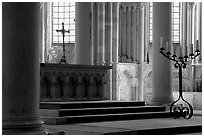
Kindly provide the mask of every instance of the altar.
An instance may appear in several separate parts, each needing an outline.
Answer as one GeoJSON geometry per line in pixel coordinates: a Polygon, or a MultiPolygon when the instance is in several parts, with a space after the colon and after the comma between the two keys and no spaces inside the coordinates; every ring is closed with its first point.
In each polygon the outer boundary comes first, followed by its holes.
{"type": "Polygon", "coordinates": [[[106,91],[107,81],[107,71],[113,67],[109,66],[103,66],[85,65],[63,64],[45,63],[41,63],[40,66],[40,101],[64,101],[95,100],[104,100],[108,99],[109,94],[107,90],[106,91]]]}

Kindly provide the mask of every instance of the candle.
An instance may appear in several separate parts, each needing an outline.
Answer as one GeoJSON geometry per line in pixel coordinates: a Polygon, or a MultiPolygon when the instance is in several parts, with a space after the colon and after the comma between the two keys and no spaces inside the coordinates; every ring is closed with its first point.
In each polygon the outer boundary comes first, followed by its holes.
{"type": "Polygon", "coordinates": [[[166,52],[170,52],[170,47],[169,42],[166,42],[166,52]]]}
{"type": "Polygon", "coordinates": [[[163,37],[160,37],[160,48],[164,48],[163,45],[163,41],[164,41],[163,37]]]}
{"type": "Polygon", "coordinates": [[[196,40],[196,51],[197,51],[201,50],[199,48],[199,40],[196,40]]]}

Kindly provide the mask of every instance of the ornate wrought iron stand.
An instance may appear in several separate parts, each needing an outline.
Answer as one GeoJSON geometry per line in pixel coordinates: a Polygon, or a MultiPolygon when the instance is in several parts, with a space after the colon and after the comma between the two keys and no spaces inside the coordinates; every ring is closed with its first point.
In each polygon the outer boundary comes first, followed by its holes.
{"type": "Polygon", "coordinates": [[[159,51],[163,56],[175,62],[174,67],[179,69],[179,96],[177,100],[173,102],[170,106],[170,113],[173,118],[177,118],[182,117],[186,119],[190,119],[192,117],[193,113],[193,108],[190,103],[186,101],[183,97],[182,91],[183,93],[182,86],[182,68],[186,68],[187,63],[191,60],[196,58],[199,54],[200,56],[200,52],[197,48],[197,50],[195,50],[195,54],[193,53],[189,54],[189,56],[185,55],[184,57],[180,56],[174,55],[171,56],[172,52],[171,54],[170,51],[166,51],[168,52],[164,53],[165,50],[164,47],[161,47],[159,51]],[[177,104],[179,100],[185,102],[186,106],[180,105],[175,105],[177,104]]]}

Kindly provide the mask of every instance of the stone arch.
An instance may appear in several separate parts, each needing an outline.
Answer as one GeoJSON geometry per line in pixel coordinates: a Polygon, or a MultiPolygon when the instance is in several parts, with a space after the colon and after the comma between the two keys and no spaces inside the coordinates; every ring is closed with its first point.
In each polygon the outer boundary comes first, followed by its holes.
{"type": "Polygon", "coordinates": [[[76,97],[77,88],[77,84],[78,80],[77,75],[76,73],[71,73],[69,77],[69,87],[68,96],[72,98],[76,97]]]}
{"type": "Polygon", "coordinates": [[[82,76],[82,84],[81,82],[82,89],[81,93],[82,97],[88,97],[88,93],[90,82],[90,76],[86,73],[85,72],[82,76]]]}
{"type": "Polygon", "coordinates": [[[133,100],[133,92],[135,92],[131,89],[133,89],[132,86],[132,80],[134,77],[134,75],[131,70],[126,69],[124,70],[123,70],[121,79],[120,84],[120,100],[125,101],[133,100]]]}
{"type": "Polygon", "coordinates": [[[56,79],[56,84],[55,97],[59,99],[59,98],[62,99],[64,93],[63,92],[64,86],[64,82],[66,77],[64,73],[60,72],[58,74],[57,72],[56,79]]]}
{"type": "Polygon", "coordinates": [[[97,91],[94,91],[93,96],[95,97],[99,97],[103,96],[103,83],[102,76],[99,74],[97,72],[94,76],[94,89],[97,91]]]}
{"type": "Polygon", "coordinates": [[[40,94],[41,93],[40,97],[41,95],[41,100],[42,100],[46,99],[51,98],[51,87],[50,89],[51,85],[51,74],[48,72],[46,72],[42,74],[41,78],[42,84],[40,90],[41,90],[40,94]]]}

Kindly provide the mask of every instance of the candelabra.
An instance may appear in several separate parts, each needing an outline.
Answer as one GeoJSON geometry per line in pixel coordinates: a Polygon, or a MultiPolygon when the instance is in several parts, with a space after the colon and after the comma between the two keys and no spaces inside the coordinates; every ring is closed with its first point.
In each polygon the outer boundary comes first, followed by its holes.
{"type": "Polygon", "coordinates": [[[199,45],[199,41],[197,39],[196,44],[196,49],[194,53],[193,50],[193,44],[190,44],[190,52],[188,56],[188,50],[187,46],[183,46],[185,47],[185,56],[183,56],[183,50],[182,46],[179,46],[179,55],[176,55],[176,51],[177,51],[176,47],[172,46],[173,50],[173,53],[171,53],[170,49],[170,45],[168,41],[166,44],[166,50],[163,46],[163,40],[161,36],[161,44],[159,52],[165,57],[175,62],[174,67],[179,69],[179,95],[178,99],[173,102],[170,106],[170,113],[173,118],[177,118],[182,117],[186,119],[190,119],[192,117],[193,113],[193,108],[190,103],[185,100],[182,93],[183,93],[182,86],[182,68],[185,69],[188,62],[190,62],[190,60],[194,59],[199,55],[200,55],[199,45]],[[181,105],[178,105],[179,100],[180,101],[183,101],[185,105],[184,107],[181,103],[181,105]]]}

